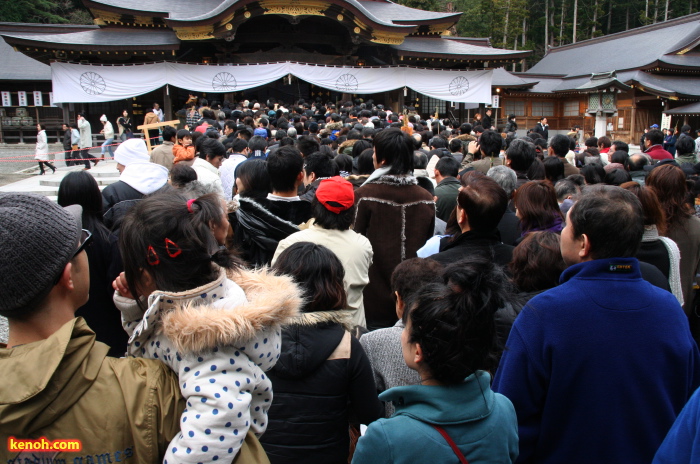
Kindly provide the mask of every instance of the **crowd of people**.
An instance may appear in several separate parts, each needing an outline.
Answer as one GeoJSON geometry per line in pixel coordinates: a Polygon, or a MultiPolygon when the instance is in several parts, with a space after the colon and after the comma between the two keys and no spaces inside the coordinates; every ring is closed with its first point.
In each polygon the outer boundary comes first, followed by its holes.
{"type": "MultiPolygon", "coordinates": [[[[124,138],[113,154],[121,180],[100,190],[93,176],[82,170],[63,177],[56,203],[32,194],[0,193],[0,246],[4,255],[0,315],[8,319],[9,335],[0,352],[0,366],[13,377],[0,392],[0,439],[81,439],[80,452],[0,450],[5,463],[22,463],[41,458],[70,462],[257,463],[574,462],[699,463],[700,323],[697,286],[700,263],[700,165],[690,129],[675,141],[675,156],[664,149],[664,133],[652,127],[644,136],[642,153],[632,153],[624,141],[590,137],[580,147],[575,133],[550,135],[546,118],[520,136],[514,114],[500,133],[489,109],[471,124],[395,113],[370,101],[323,105],[301,100],[286,108],[283,102],[209,102],[192,97],[180,114],[181,128],[162,127],[162,142],[149,153],[144,140],[132,136],[128,112],[117,121],[124,138]]],[[[105,151],[117,136],[104,118],[105,151]]]]}

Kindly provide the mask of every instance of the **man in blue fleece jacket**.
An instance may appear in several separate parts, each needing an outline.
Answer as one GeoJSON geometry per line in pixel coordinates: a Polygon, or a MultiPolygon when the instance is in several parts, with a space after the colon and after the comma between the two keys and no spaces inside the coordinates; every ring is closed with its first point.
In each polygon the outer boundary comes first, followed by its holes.
{"type": "Polygon", "coordinates": [[[700,382],[700,353],[690,334],[687,318],[673,295],[643,281],[635,255],[643,233],[642,206],[633,194],[617,187],[589,187],[568,213],[561,239],[562,256],[569,266],[560,277],[560,285],[530,300],[514,322],[492,389],[512,400],[518,417],[520,445],[519,463],[649,463],[676,418],[700,382]]]}

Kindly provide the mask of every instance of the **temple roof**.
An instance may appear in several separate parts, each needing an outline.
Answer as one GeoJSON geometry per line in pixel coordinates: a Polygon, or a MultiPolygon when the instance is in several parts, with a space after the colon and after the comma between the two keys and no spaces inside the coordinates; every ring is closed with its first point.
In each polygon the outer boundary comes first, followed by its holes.
{"type": "Polygon", "coordinates": [[[690,104],[671,109],[672,110],[664,110],[664,113],[674,115],[691,115],[695,116],[700,115],[700,102],[695,102],[690,104]]]}
{"type": "MultiPolygon", "coordinates": [[[[194,6],[191,0],[151,0],[146,4],[141,0],[84,0],[85,5],[89,8],[99,10],[106,9],[110,11],[137,16],[154,16],[161,17],[167,23],[174,27],[190,26],[200,23],[208,24],[220,19],[229,11],[233,9],[238,9],[255,2],[248,0],[199,0],[194,6]]],[[[404,6],[385,0],[336,0],[332,3],[340,3],[352,10],[356,11],[377,25],[399,28],[423,24],[445,23],[451,25],[458,21],[462,13],[431,12],[404,6]]],[[[290,0],[289,5],[294,5],[295,0],[290,0]]]]}
{"type": "Polygon", "coordinates": [[[30,80],[34,81],[38,80],[47,81],[51,81],[51,71],[49,66],[31,58],[19,52],[14,51],[13,48],[0,38],[0,59],[3,64],[0,68],[0,80],[10,80],[25,81],[30,80]]]}
{"type": "Polygon", "coordinates": [[[570,80],[564,85],[558,87],[565,87],[561,89],[555,89],[554,92],[569,92],[573,91],[581,93],[586,93],[609,90],[614,90],[625,91],[630,90],[630,87],[619,80],[615,72],[609,72],[605,73],[600,73],[591,75],[590,78],[585,80],[581,83],[577,82],[573,84],[570,80]]]}
{"type": "Polygon", "coordinates": [[[91,50],[95,48],[102,50],[110,49],[122,50],[126,47],[140,47],[157,50],[169,50],[179,48],[180,41],[174,32],[167,30],[137,30],[124,28],[120,29],[116,28],[102,29],[96,28],[91,30],[75,32],[59,33],[42,33],[38,32],[16,33],[2,33],[3,37],[14,45],[23,45],[45,47],[49,44],[61,45],[67,48],[78,50],[91,50]]]}
{"type": "Polygon", "coordinates": [[[509,72],[503,68],[497,68],[493,70],[492,87],[511,88],[521,88],[525,89],[534,87],[539,82],[532,80],[526,80],[509,72]]]}
{"type": "Polygon", "coordinates": [[[401,45],[392,45],[392,48],[398,50],[400,55],[407,56],[449,58],[461,57],[460,59],[488,60],[490,58],[502,60],[507,59],[519,60],[530,55],[530,51],[511,50],[492,48],[487,41],[478,41],[474,39],[442,36],[444,37],[407,37],[401,45]]]}
{"type": "Polygon", "coordinates": [[[527,73],[532,74],[564,74],[570,77],[587,75],[591,73],[639,69],[653,66],[660,62],[665,62],[676,65],[683,63],[692,63],[692,67],[700,65],[700,58],[695,55],[686,59],[682,56],[700,43],[700,12],[675,19],[575,43],[550,49],[540,62],[531,68],[527,73]]]}
{"type": "Polygon", "coordinates": [[[603,90],[612,87],[625,91],[628,86],[633,86],[653,95],[675,99],[700,98],[700,76],[686,76],[654,74],[640,70],[627,71],[618,72],[616,77],[597,81],[591,78],[591,75],[570,77],[559,75],[536,75],[528,73],[515,73],[514,76],[535,84],[532,88],[523,92],[541,94],[572,93],[579,93],[594,90],[603,90]]]}
{"type": "Polygon", "coordinates": [[[361,1],[357,2],[377,17],[388,18],[395,24],[402,23],[412,24],[429,21],[442,20],[451,20],[455,22],[460,18],[461,12],[454,13],[436,12],[426,11],[408,7],[388,1],[361,1]]]}

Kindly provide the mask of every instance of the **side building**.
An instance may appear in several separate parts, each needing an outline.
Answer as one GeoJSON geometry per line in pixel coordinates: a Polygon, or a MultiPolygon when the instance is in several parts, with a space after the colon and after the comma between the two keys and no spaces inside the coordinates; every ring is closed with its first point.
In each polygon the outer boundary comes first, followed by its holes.
{"type": "Polygon", "coordinates": [[[605,135],[631,143],[638,143],[644,129],[653,124],[666,124],[665,128],[681,126],[687,122],[696,130],[700,127],[700,61],[700,12],[675,19],[550,49],[538,63],[526,72],[507,73],[533,85],[529,88],[507,89],[501,92],[501,108],[503,115],[516,114],[521,129],[534,127],[541,117],[547,117],[551,133],[565,132],[578,125],[586,135],[605,135]]]}

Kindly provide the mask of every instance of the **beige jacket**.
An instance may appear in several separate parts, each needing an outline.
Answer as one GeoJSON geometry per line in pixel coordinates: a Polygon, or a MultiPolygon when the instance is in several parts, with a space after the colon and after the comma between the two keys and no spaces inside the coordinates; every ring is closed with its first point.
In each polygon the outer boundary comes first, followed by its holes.
{"type": "Polygon", "coordinates": [[[325,229],[315,225],[310,225],[307,229],[294,233],[280,241],[273,257],[272,264],[274,264],[281,253],[290,246],[296,243],[304,241],[322,245],[330,249],[339,259],[343,265],[345,272],[344,283],[347,295],[347,308],[352,314],[352,326],[366,326],[366,322],[363,298],[363,290],[369,282],[369,268],[373,261],[373,251],[372,246],[367,238],[351,230],[342,231],[325,229]]]}
{"type": "Polygon", "coordinates": [[[158,361],[134,358],[115,359],[106,357],[109,347],[95,340],[95,335],[81,317],[68,322],[48,339],[8,349],[3,346],[0,350],[0,369],[7,374],[12,373],[12,380],[4,382],[0,392],[0,462],[6,462],[17,457],[18,453],[8,451],[8,436],[18,438],[79,439],[83,443],[81,452],[59,453],[56,457],[71,463],[81,458],[85,461],[160,463],[170,440],[179,432],[179,418],[184,406],[175,374],[164,364],[158,361]]]}
{"type": "Polygon", "coordinates": [[[164,141],[163,144],[157,146],[151,151],[150,158],[150,162],[161,165],[169,170],[172,168],[174,161],[174,156],[173,151],[174,143],[170,141],[164,141]]]}

